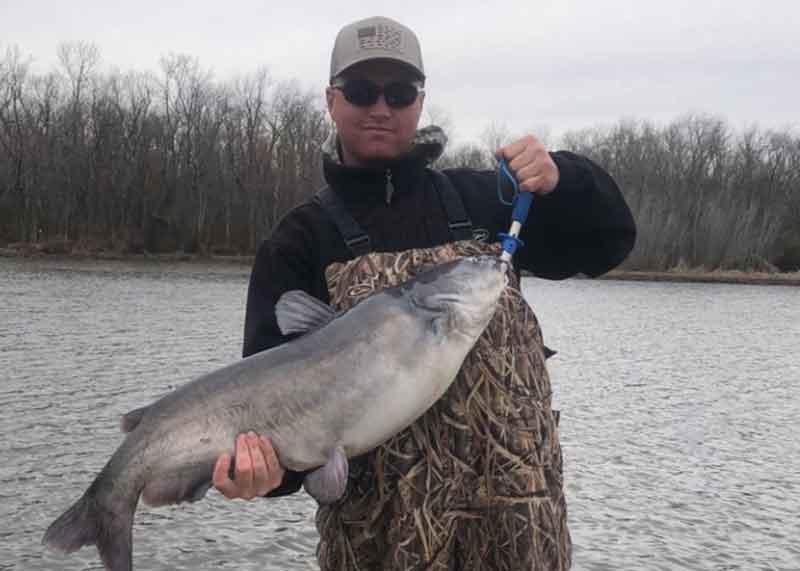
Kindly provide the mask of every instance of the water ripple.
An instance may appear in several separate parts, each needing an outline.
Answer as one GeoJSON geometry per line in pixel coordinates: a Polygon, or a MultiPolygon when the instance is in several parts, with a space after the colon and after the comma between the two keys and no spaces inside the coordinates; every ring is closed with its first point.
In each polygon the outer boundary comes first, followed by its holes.
{"type": "MultiPolygon", "coordinates": [[[[566,487],[576,569],[797,570],[800,566],[800,444],[796,436],[800,366],[796,350],[800,332],[800,300],[796,288],[575,281],[556,283],[526,279],[524,292],[540,318],[548,344],[560,352],[550,363],[565,455],[566,487]]],[[[0,524],[0,570],[102,569],[93,550],[85,549],[67,558],[45,551],[38,543],[47,524],[77,497],[121,441],[119,415],[160,396],[191,378],[239,358],[248,272],[240,267],[89,262],[0,261],[0,524]]],[[[136,563],[139,569],[312,569],[317,537],[313,524],[314,504],[304,495],[252,502],[228,502],[212,491],[204,502],[177,507],[140,509],[135,526],[136,563]]]]}

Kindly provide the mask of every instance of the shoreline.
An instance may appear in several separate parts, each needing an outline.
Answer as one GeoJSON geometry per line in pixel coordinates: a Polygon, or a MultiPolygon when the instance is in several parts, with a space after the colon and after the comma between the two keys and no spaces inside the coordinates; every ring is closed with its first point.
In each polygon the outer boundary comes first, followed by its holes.
{"type": "MultiPolygon", "coordinates": [[[[157,254],[147,253],[131,254],[109,251],[67,251],[47,252],[41,249],[31,248],[0,248],[0,258],[64,261],[108,261],[152,263],[201,263],[251,267],[256,256],[249,255],[191,254],[180,252],[157,254]]],[[[800,271],[771,273],[763,272],[747,272],[736,270],[722,270],[706,271],[689,269],[669,271],[613,270],[595,279],[602,280],[689,283],[719,283],[728,284],[800,286],[800,271]]]]}
{"type": "Polygon", "coordinates": [[[125,253],[110,251],[48,251],[30,248],[7,248],[0,247],[0,258],[64,261],[102,261],[139,262],[172,263],[178,262],[201,263],[221,263],[251,266],[255,259],[255,255],[192,254],[183,252],[163,253],[125,253]]]}
{"type": "Polygon", "coordinates": [[[655,282],[694,283],[713,283],[747,285],[769,285],[800,286],[800,272],[778,272],[774,273],[760,272],[747,272],[736,270],[717,270],[711,271],[691,270],[657,271],[612,270],[608,273],[597,278],[603,280],[655,282]]]}

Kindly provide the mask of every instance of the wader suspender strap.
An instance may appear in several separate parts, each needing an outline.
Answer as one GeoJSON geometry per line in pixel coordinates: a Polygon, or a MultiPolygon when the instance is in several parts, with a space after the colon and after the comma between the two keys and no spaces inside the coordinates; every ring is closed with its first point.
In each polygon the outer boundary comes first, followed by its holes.
{"type": "Polygon", "coordinates": [[[372,251],[370,238],[347,210],[344,204],[335,192],[328,185],[315,195],[314,201],[318,203],[335,223],[341,234],[348,248],[355,257],[364,255],[372,251]]]}
{"type": "MultiPolygon", "coordinates": [[[[347,210],[341,199],[330,187],[326,186],[315,195],[314,201],[320,205],[334,222],[341,234],[348,248],[354,257],[364,255],[372,251],[370,238],[347,210]]],[[[440,172],[432,169],[426,169],[430,176],[438,193],[446,214],[453,241],[472,239],[472,224],[467,214],[460,196],[447,176],[440,172]]]]}
{"type": "Polygon", "coordinates": [[[431,177],[435,187],[437,190],[446,213],[450,230],[454,241],[468,240],[473,238],[472,229],[472,224],[467,214],[460,196],[454,187],[448,176],[441,172],[433,169],[426,169],[431,177]]]}

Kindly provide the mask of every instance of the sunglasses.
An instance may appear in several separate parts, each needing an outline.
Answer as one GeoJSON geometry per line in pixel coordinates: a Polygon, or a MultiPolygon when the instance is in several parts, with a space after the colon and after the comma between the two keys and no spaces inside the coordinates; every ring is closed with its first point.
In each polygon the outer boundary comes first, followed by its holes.
{"type": "Polygon", "coordinates": [[[354,79],[332,84],[332,87],[341,91],[346,101],[353,105],[360,107],[368,107],[374,105],[382,94],[386,103],[390,108],[399,109],[407,107],[414,103],[419,95],[423,90],[418,84],[405,81],[390,82],[383,87],[367,79],[354,79]]]}

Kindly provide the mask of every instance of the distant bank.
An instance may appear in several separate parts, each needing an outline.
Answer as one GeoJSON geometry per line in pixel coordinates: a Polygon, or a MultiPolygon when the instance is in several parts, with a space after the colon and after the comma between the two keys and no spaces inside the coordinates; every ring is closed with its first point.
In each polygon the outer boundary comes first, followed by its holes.
{"type": "Polygon", "coordinates": [[[168,262],[215,262],[248,265],[252,265],[255,255],[239,255],[231,253],[213,253],[209,254],[189,253],[179,251],[168,253],[130,252],[93,248],[70,247],[58,242],[36,244],[24,243],[14,243],[0,248],[0,258],[28,258],[85,260],[116,260],[130,262],[143,261],[168,262]]]}
{"type": "Polygon", "coordinates": [[[787,285],[800,286],[800,271],[788,273],[747,272],[730,270],[724,271],[709,271],[693,270],[658,272],[652,271],[636,271],[614,270],[598,279],[610,280],[700,283],[718,283],[764,285],[787,285]]]}
{"type": "MultiPolygon", "coordinates": [[[[103,250],[79,250],[62,248],[51,244],[18,244],[0,247],[0,257],[24,258],[79,259],[161,262],[196,262],[230,264],[252,266],[254,255],[204,254],[193,254],[181,252],[155,254],[145,253],[126,253],[103,250]]],[[[627,270],[614,270],[597,279],[609,280],[698,283],[718,283],[764,285],[779,285],[800,286],[800,271],[787,273],[775,272],[747,272],[732,270],[631,271],[627,270]]]]}

